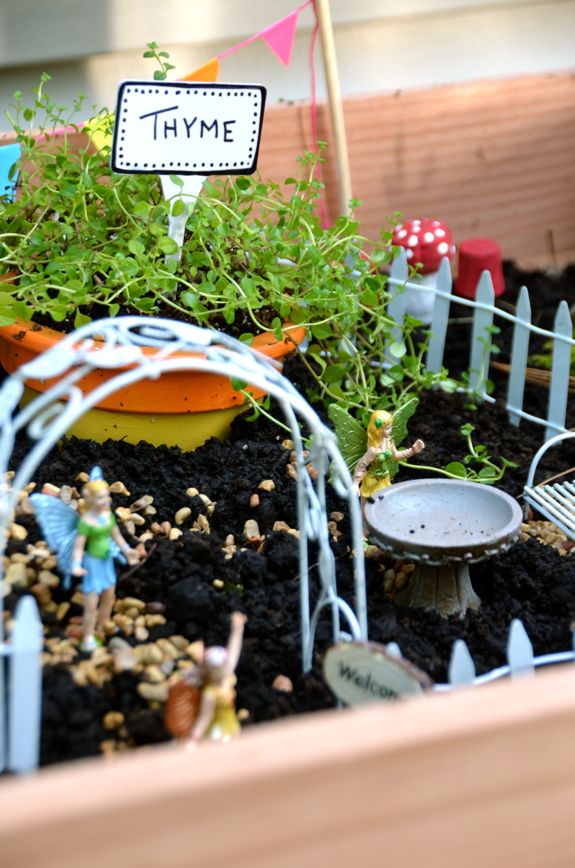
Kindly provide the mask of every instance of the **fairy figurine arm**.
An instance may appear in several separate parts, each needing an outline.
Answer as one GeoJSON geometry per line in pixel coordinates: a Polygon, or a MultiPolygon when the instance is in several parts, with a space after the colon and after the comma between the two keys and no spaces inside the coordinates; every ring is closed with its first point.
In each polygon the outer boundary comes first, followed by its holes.
{"type": "Polygon", "coordinates": [[[139,563],[140,557],[136,551],[130,547],[122,535],[117,525],[113,526],[111,533],[110,545],[113,557],[120,560],[124,563],[127,561],[131,566],[139,563]]]}
{"type": "Polygon", "coordinates": [[[233,612],[231,616],[231,628],[227,646],[227,659],[225,665],[226,675],[231,675],[235,672],[241,653],[244,628],[247,618],[242,612],[233,612]]]}

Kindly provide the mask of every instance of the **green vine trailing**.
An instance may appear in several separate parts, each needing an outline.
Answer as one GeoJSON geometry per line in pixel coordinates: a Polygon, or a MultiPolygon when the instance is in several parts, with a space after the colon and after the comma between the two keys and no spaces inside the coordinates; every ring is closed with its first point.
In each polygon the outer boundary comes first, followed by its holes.
{"type": "Polygon", "coordinates": [[[494,484],[500,481],[509,467],[517,467],[516,463],[502,457],[498,465],[489,454],[486,446],[482,444],[473,444],[472,436],[476,427],[468,423],[461,426],[460,432],[466,442],[468,452],[462,462],[456,461],[449,462],[444,468],[431,467],[422,464],[412,465],[405,461],[400,463],[407,467],[439,474],[452,479],[458,479],[489,484],[494,484]]]}

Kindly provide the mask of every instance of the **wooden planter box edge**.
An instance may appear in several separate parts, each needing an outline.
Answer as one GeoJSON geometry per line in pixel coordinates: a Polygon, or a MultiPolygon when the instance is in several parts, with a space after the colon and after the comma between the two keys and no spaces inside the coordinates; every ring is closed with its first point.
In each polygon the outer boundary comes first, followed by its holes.
{"type": "Polygon", "coordinates": [[[187,750],[176,744],[143,749],[108,762],[98,759],[46,770],[31,778],[6,780],[0,786],[0,849],[3,865],[50,868],[121,866],[257,866],[390,865],[404,868],[466,866],[572,866],[575,862],[575,838],[571,833],[572,802],[575,795],[575,668],[543,672],[533,678],[415,699],[399,704],[317,714],[254,728],[235,743],[187,750]]]}

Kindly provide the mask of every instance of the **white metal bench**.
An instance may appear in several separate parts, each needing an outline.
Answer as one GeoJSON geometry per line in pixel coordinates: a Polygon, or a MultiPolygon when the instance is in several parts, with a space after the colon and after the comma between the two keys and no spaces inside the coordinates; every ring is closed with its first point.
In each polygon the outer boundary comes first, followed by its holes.
{"type": "Polygon", "coordinates": [[[562,441],[575,437],[575,432],[571,431],[553,437],[546,442],[538,451],[533,458],[523,493],[525,502],[536,509],[556,525],[573,540],[575,540],[575,484],[571,482],[551,482],[541,485],[533,485],[535,475],[539,462],[548,449],[562,441]]]}

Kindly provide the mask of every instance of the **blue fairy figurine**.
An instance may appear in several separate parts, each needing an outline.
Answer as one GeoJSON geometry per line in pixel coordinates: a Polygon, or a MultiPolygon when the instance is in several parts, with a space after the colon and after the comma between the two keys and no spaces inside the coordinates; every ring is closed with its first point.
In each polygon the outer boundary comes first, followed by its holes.
{"type": "Polygon", "coordinates": [[[134,565],[139,562],[139,553],[128,545],[118,529],[116,519],[111,509],[109,486],[103,478],[101,469],[96,466],[91,471],[89,480],[82,489],[84,507],[80,514],[57,497],[45,494],[35,494],[30,497],[45,540],[56,553],[59,567],[63,574],[63,585],[70,588],[71,576],[82,578],[82,591],[84,595],[84,609],[82,650],[91,651],[97,646],[96,634],[102,632],[105,623],[111,616],[115,598],[116,576],[114,558],[134,565]]]}

